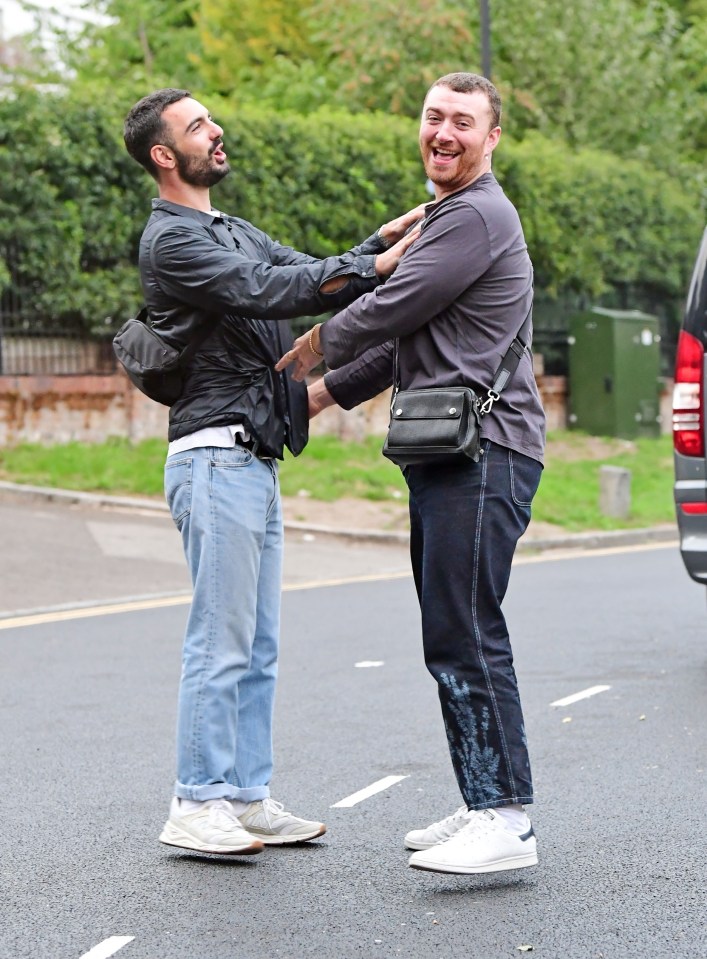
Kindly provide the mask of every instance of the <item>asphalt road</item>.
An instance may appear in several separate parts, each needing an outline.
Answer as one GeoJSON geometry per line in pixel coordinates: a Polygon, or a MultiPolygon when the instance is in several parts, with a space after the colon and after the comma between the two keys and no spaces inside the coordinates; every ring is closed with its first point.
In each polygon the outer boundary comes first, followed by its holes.
{"type": "Polygon", "coordinates": [[[403,549],[312,541],[290,543],[276,737],[277,768],[272,793],[297,813],[326,820],[329,830],[323,840],[300,849],[269,849],[259,857],[235,861],[180,853],[156,842],[171,792],[176,685],[188,587],[168,525],[153,517],[13,503],[0,507],[5,537],[0,596],[0,714],[4,729],[0,803],[3,854],[0,860],[0,959],[202,959],[512,958],[528,951],[547,959],[705,957],[705,717],[707,713],[707,615],[703,591],[687,579],[674,545],[526,558],[515,569],[507,604],[535,773],[537,802],[532,812],[542,861],[536,869],[482,877],[445,876],[409,870],[403,833],[453,811],[460,803],[448,760],[433,684],[421,663],[418,614],[403,549]],[[387,777],[405,777],[351,806],[334,805],[387,777]],[[552,703],[596,687],[608,687],[564,707],[552,703]]]}

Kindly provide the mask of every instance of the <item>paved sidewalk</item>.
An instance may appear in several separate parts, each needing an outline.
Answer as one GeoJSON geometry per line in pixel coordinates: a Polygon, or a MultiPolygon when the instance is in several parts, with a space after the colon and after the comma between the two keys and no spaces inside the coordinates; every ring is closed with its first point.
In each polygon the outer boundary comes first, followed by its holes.
{"type": "MultiPolygon", "coordinates": [[[[532,522],[518,546],[519,552],[533,552],[554,549],[591,549],[659,542],[678,541],[676,524],[665,524],[647,528],[606,531],[597,530],[580,533],[553,532],[549,535],[543,524],[536,524],[532,522]]],[[[167,505],[163,501],[137,497],[126,497],[42,487],[0,481],[0,491],[5,495],[59,503],[82,504],[98,507],[136,510],[157,513],[168,513],[167,505]]],[[[384,531],[373,529],[347,528],[286,521],[285,530],[296,534],[344,538],[352,541],[403,544],[409,542],[409,534],[404,531],[384,531]]]]}

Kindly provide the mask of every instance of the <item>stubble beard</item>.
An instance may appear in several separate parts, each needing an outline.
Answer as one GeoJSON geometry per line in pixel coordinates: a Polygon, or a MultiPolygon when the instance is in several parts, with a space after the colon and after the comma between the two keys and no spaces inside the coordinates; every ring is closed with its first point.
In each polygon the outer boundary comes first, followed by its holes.
{"type": "Polygon", "coordinates": [[[460,154],[454,165],[456,169],[439,169],[434,163],[432,147],[426,147],[424,165],[426,175],[433,184],[451,192],[462,189],[481,175],[484,159],[483,150],[479,150],[477,154],[473,157],[466,153],[460,154]]]}

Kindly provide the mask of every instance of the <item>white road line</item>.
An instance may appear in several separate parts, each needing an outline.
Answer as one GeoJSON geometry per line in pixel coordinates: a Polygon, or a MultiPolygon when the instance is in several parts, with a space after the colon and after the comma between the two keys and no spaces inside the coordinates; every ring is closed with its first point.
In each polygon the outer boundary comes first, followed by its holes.
{"type": "Polygon", "coordinates": [[[361,661],[354,664],[355,668],[373,668],[380,667],[384,665],[384,661],[367,661],[361,661]]]}
{"type": "Polygon", "coordinates": [[[397,776],[388,776],[353,794],[332,805],[330,808],[349,808],[370,797],[409,777],[406,775],[399,775],[397,776]]]}
{"type": "Polygon", "coordinates": [[[555,701],[550,704],[553,707],[562,707],[570,705],[574,703],[591,697],[597,694],[610,690],[612,686],[604,685],[597,685],[584,690],[577,693],[555,701]]]}
{"type": "Polygon", "coordinates": [[[82,959],[108,959],[116,953],[135,938],[131,936],[112,936],[96,946],[79,958],[82,959]]]}

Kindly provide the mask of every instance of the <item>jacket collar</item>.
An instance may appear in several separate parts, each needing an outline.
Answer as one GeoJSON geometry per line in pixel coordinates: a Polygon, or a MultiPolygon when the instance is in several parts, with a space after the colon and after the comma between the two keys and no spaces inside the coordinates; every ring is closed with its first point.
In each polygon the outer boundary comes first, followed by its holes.
{"type": "Polygon", "coordinates": [[[181,205],[159,198],[152,198],[152,209],[165,211],[174,215],[184,216],[195,220],[205,226],[209,226],[213,224],[214,220],[219,220],[223,219],[223,215],[218,211],[213,211],[208,213],[189,207],[181,205]]]}

